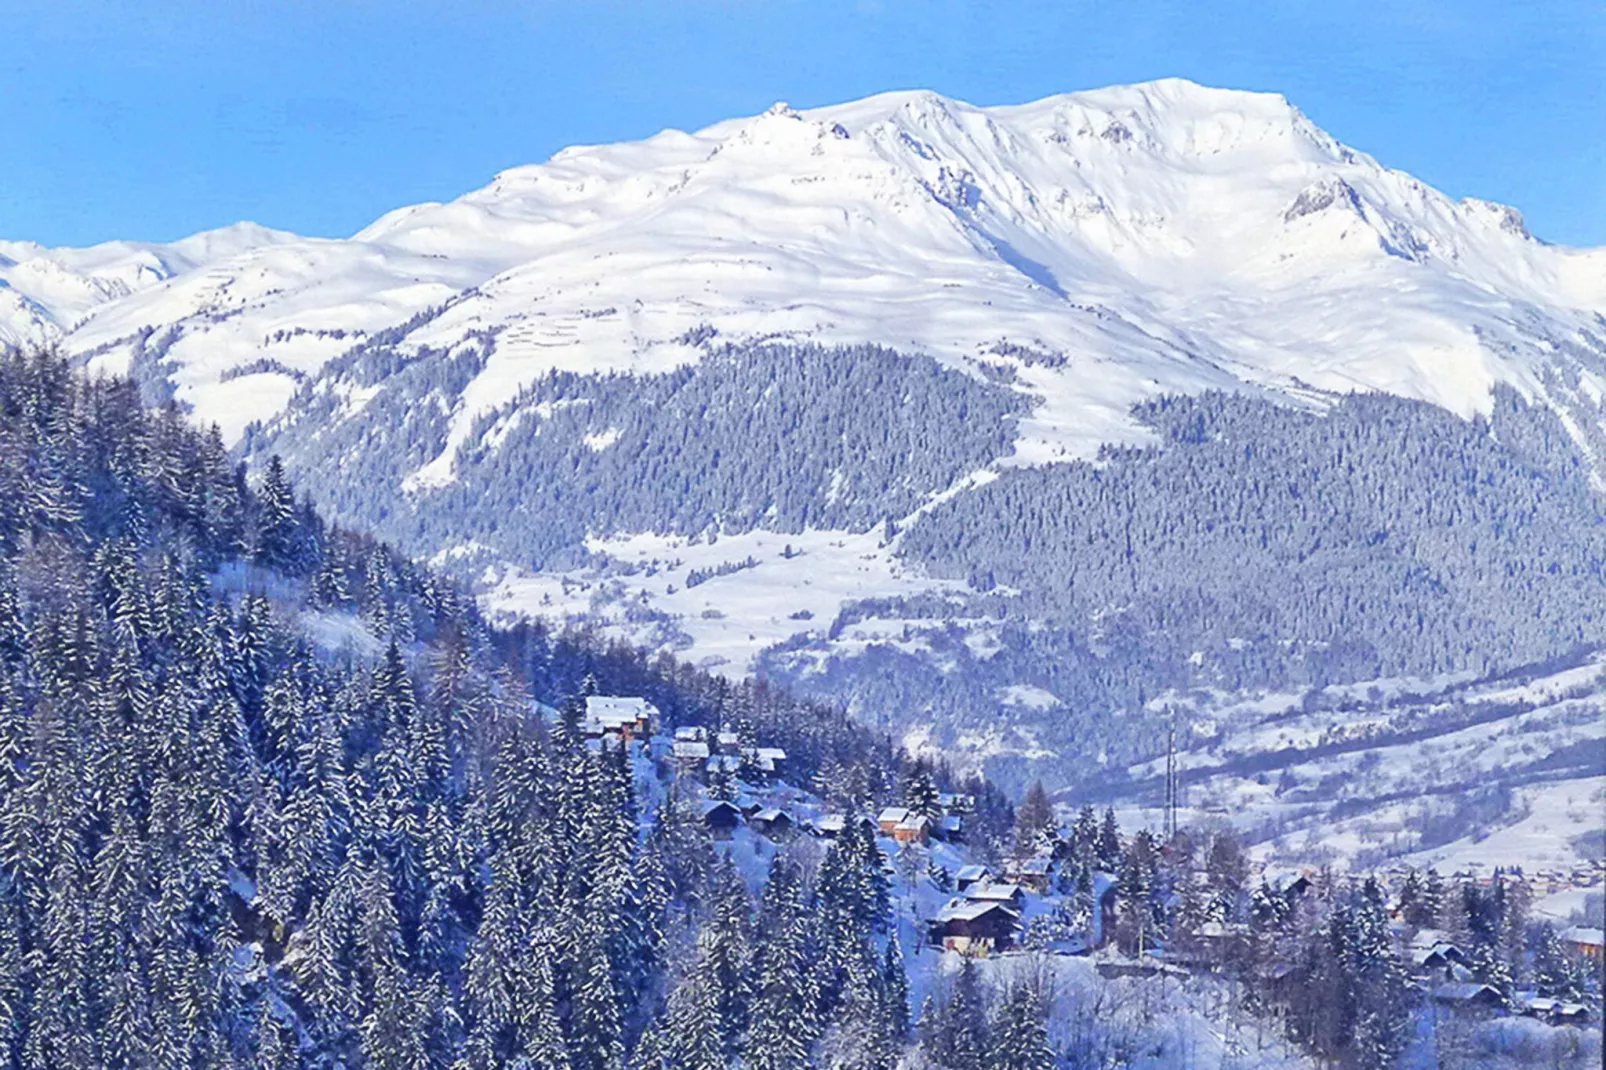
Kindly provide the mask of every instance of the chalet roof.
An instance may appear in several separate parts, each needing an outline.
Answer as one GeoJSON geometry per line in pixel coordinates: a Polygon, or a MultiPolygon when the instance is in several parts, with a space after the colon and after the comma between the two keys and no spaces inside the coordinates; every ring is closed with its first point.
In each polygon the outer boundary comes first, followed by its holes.
{"type": "Polygon", "coordinates": [[[756,812],[753,816],[753,820],[764,822],[771,822],[780,819],[791,820],[790,815],[783,810],[776,807],[766,807],[756,812]]]}
{"type": "Polygon", "coordinates": [[[1051,872],[1053,864],[1052,859],[1046,856],[1039,856],[1024,861],[1018,862],[1009,867],[1012,872],[1025,876],[1037,877],[1046,876],[1051,872]]]}
{"type": "Polygon", "coordinates": [[[1562,931],[1559,935],[1560,939],[1566,942],[1599,947],[1606,943],[1606,931],[1599,927],[1575,926],[1562,931]]]}
{"type": "Polygon", "coordinates": [[[1582,1009],[1581,1005],[1569,1004],[1559,998],[1534,996],[1523,1000],[1523,1010],[1541,1014],[1549,1014],[1553,1013],[1566,1014],[1568,1007],[1577,1006],[1582,1009]]]}
{"type": "Polygon", "coordinates": [[[731,816],[739,818],[740,812],[736,805],[726,800],[705,799],[701,803],[702,814],[706,818],[723,811],[728,811],[731,816]]]}
{"type": "Polygon", "coordinates": [[[1023,892],[1019,885],[1011,883],[978,882],[966,889],[965,895],[968,899],[983,901],[1008,902],[1022,896],[1023,892]]]}
{"type": "Polygon", "coordinates": [[[1438,945],[1446,945],[1450,943],[1448,934],[1443,930],[1432,928],[1421,928],[1411,942],[1411,947],[1420,947],[1431,948],[1438,945]]]}
{"type": "Polygon", "coordinates": [[[822,832],[839,833],[846,828],[846,819],[844,815],[838,814],[829,814],[817,819],[814,823],[815,828],[822,832]]]}
{"type": "Polygon", "coordinates": [[[1275,891],[1281,893],[1286,893],[1300,887],[1308,887],[1311,883],[1309,877],[1303,872],[1295,870],[1269,872],[1264,875],[1269,886],[1275,891]]]}
{"type": "Polygon", "coordinates": [[[775,747],[757,747],[748,749],[743,752],[744,759],[764,772],[775,772],[777,763],[786,760],[786,754],[783,749],[775,747]]]}
{"type": "Polygon", "coordinates": [[[722,730],[717,733],[717,742],[720,747],[735,747],[740,745],[740,738],[737,732],[729,730],[722,730]]]}
{"type": "Polygon", "coordinates": [[[732,773],[740,771],[742,763],[741,758],[735,755],[713,755],[707,759],[706,768],[708,772],[717,772],[721,771],[732,773]]]}
{"type": "Polygon", "coordinates": [[[709,749],[706,742],[697,741],[677,740],[672,745],[673,756],[678,759],[689,760],[703,760],[709,758],[709,749]]]}
{"type": "Polygon", "coordinates": [[[992,876],[992,871],[988,866],[980,864],[971,864],[960,868],[956,875],[956,880],[969,882],[984,880],[992,876]]]}
{"type": "Polygon", "coordinates": [[[1444,1002],[1465,1003],[1483,999],[1492,999],[1498,1001],[1502,999],[1498,990],[1489,985],[1476,982],[1453,982],[1440,985],[1434,990],[1434,998],[1444,1002]]]}
{"type": "Polygon", "coordinates": [[[878,816],[878,822],[882,824],[897,824],[902,822],[911,814],[907,808],[902,807],[888,806],[882,810],[878,816]]]}
{"type": "Polygon", "coordinates": [[[675,729],[674,738],[677,742],[706,742],[706,730],[703,726],[693,725],[683,725],[675,729]]]}
{"type": "Polygon", "coordinates": [[[955,898],[947,903],[933,920],[939,923],[954,921],[974,921],[998,910],[1012,921],[1018,921],[1019,914],[1002,903],[969,900],[964,898],[955,898]]]}
{"type": "Polygon", "coordinates": [[[658,710],[643,697],[595,696],[586,697],[586,717],[588,721],[607,727],[619,727],[654,717],[658,710]]]}
{"type": "Polygon", "coordinates": [[[898,823],[896,827],[896,831],[918,832],[929,828],[930,820],[926,816],[911,813],[898,823]]]}

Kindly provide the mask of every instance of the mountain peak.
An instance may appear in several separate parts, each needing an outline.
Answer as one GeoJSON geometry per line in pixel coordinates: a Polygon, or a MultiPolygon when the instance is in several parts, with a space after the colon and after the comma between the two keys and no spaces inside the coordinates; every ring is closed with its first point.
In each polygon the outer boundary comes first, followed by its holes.
{"type": "Polygon", "coordinates": [[[454,201],[395,209],[348,241],[306,241],[244,225],[163,248],[143,275],[67,285],[5,247],[6,319],[118,368],[149,327],[161,332],[179,394],[238,435],[249,421],[271,418],[305,380],[360,340],[381,337],[403,350],[485,344],[487,367],[462,399],[455,437],[489,406],[551,368],[653,370],[701,358],[686,338],[874,343],[932,355],[969,372],[1003,352],[1041,355],[1003,361],[1043,401],[1019,443],[1022,463],[1084,455],[1137,434],[1128,407],[1158,393],[1210,389],[1385,391],[1434,402],[1465,415],[1484,410],[1497,381],[1539,395],[1559,354],[1597,354],[1595,318],[1606,300],[1600,254],[1554,249],[1529,240],[1515,210],[1452,199],[1335,141],[1279,94],[1207,87],[1181,78],[1164,79],[984,107],[915,88],[818,108],[775,107],[693,132],[667,130],[641,141],[568,148],[541,164],[512,168],[454,201]]]}

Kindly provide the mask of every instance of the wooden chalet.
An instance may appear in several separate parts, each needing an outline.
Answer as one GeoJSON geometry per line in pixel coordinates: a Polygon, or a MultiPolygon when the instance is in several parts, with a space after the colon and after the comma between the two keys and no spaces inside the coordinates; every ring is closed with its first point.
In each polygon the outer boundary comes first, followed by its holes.
{"type": "Polygon", "coordinates": [[[1301,871],[1284,871],[1276,873],[1269,873],[1265,875],[1267,883],[1271,890],[1281,896],[1287,902],[1291,904],[1299,900],[1312,889],[1313,885],[1309,876],[1301,871]]]}
{"type": "Polygon", "coordinates": [[[982,954],[1006,950],[1015,945],[1020,929],[1020,914],[1004,903],[955,898],[948,903],[928,924],[928,940],[932,945],[967,954],[982,954]]]}
{"type": "Polygon", "coordinates": [[[969,887],[979,882],[985,883],[991,881],[994,875],[991,869],[983,864],[973,864],[962,867],[955,876],[955,888],[961,893],[966,892],[969,887]]]}
{"type": "Polygon", "coordinates": [[[1522,1015],[1557,1025],[1574,1025],[1587,1023],[1590,1011],[1586,1005],[1549,997],[1531,997],[1523,1001],[1519,1010],[1522,1015]]]}
{"type": "Polygon", "coordinates": [[[716,839],[730,839],[743,818],[736,804],[723,800],[706,800],[702,807],[702,818],[705,826],[716,839]]]}
{"type": "Polygon", "coordinates": [[[1040,895],[1045,895],[1050,891],[1053,867],[1052,859],[1047,856],[1038,856],[1032,858],[1014,861],[1005,866],[1004,875],[1005,879],[1029,889],[1040,895]]]}
{"type": "Polygon", "coordinates": [[[911,813],[893,828],[892,837],[900,844],[918,843],[923,844],[927,842],[930,836],[932,821],[924,815],[911,813]]]}
{"type": "Polygon", "coordinates": [[[911,811],[905,807],[889,806],[882,810],[878,816],[877,821],[881,834],[889,837],[893,836],[898,825],[911,816],[911,811]]]}
{"type": "Polygon", "coordinates": [[[1603,943],[1606,943],[1606,933],[1599,927],[1577,926],[1566,929],[1558,935],[1563,948],[1573,955],[1599,965],[1603,959],[1603,943]]]}
{"type": "Polygon", "coordinates": [[[1498,990],[1489,985],[1476,982],[1452,982],[1439,985],[1432,990],[1432,997],[1435,1002],[1459,1013],[1486,1014],[1496,1013],[1504,1008],[1504,998],[1498,990]]]}
{"type": "Polygon", "coordinates": [[[795,831],[796,823],[786,811],[776,807],[764,807],[749,817],[749,823],[752,828],[772,841],[789,839],[795,831]]]}
{"type": "Polygon", "coordinates": [[[709,748],[705,741],[676,738],[671,745],[671,756],[676,766],[683,772],[693,772],[702,768],[709,759],[709,748]]]}
{"type": "Polygon", "coordinates": [[[1466,965],[1467,959],[1464,953],[1454,944],[1450,942],[1446,933],[1436,929],[1421,929],[1415,936],[1406,952],[1406,958],[1413,972],[1422,977],[1447,981],[1460,981],[1458,968],[1466,965]]]}
{"type": "Polygon", "coordinates": [[[585,711],[582,723],[582,731],[587,738],[613,738],[628,742],[637,738],[645,738],[651,735],[658,717],[658,709],[644,698],[612,696],[588,696],[585,701],[585,711]]]}

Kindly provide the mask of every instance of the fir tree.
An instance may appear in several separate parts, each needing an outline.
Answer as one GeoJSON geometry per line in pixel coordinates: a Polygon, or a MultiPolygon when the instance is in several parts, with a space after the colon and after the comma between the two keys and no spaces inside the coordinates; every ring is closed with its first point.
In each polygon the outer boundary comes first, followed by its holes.
{"type": "Polygon", "coordinates": [[[1010,987],[1000,1002],[992,1029],[991,1057],[988,1063],[990,1070],[1053,1070],[1054,1056],[1048,1040],[1045,1010],[1040,996],[1030,984],[1018,983],[1010,987]]]}
{"type": "Polygon", "coordinates": [[[1119,866],[1122,856],[1121,838],[1113,809],[1107,808],[1104,814],[1094,846],[1094,854],[1097,867],[1106,872],[1114,873],[1119,866]]]}

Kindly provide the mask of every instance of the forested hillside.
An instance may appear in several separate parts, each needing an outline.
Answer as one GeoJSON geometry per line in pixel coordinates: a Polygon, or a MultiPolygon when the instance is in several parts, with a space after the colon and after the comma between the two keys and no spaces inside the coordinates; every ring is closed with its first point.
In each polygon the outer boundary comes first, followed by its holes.
{"type": "MultiPolygon", "coordinates": [[[[373,540],[329,527],[295,497],[276,462],[257,477],[231,465],[215,434],[193,432],[173,408],[148,414],[129,381],[85,381],[49,355],[0,356],[0,1064],[34,1067],[307,1066],[619,1066],[627,1050],[662,1051],[664,1065],[689,1066],[666,1019],[708,1012],[699,968],[669,963],[671,949],[693,947],[710,972],[750,926],[746,884],[711,852],[694,809],[671,797],[646,815],[622,750],[582,745],[571,700],[593,687],[649,696],[677,724],[738,719],[785,746],[805,782],[820,771],[845,794],[883,792],[895,766],[890,748],[828,711],[757,686],[734,687],[667,662],[529,628],[492,633],[457,590],[373,540]],[[549,724],[535,714],[537,696],[572,711],[549,724]]],[[[843,848],[808,889],[773,881],[764,909],[789,918],[754,955],[790,955],[804,909],[828,953],[816,960],[821,1024],[859,1022],[884,985],[879,938],[887,910],[878,854],[868,840],[843,848]]],[[[757,1001],[754,1034],[791,1030],[790,1011],[757,1001]]],[[[738,1036],[695,1037],[733,1050],[738,1036]]]]}
{"type": "Polygon", "coordinates": [[[1336,399],[1327,411],[1307,411],[1227,394],[1167,398],[1135,410],[1158,440],[1151,448],[1107,450],[1099,461],[1006,470],[998,479],[934,506],[910,526],[897,546],[901,558],[968,585],[971,592],[865,601],[845,607],[828,629],[767,653],[762,664],[770,675],[873,711],[921,710],[944,744],[984,726],[976,711],[990,707],[1029,736],[1041,765],[1062,775],[1099,757],[1113,762],[1153,756],[1167,704],[1194,704],[1189,696],[1311,689],[1404,676],[1491,675],[1599,648],[1606,638],[1606,501],[1591,484],[1587,465],[1555,414],[1500,388],[1490,417],[1467,422],[1426,404],[1373,394],[1336,399]],[[1024,685],[1038,698],[1015,707],[1000,699],[1024,685]]]}
{"type": "MultiPolygon", "coordinates": [[[[893,1070],[1023,1070],[1152,1064],[1237,1066],[1253,1034],[1257,1066],[1382,1066],[1427,1044],[1476,1060],[1509,1042],[1503,1023],[1426,1028],[1417,942],[1454,937],[1481,998],[1518,1008],[1526,984],[1554,1003],[1595,995],[1550,928],[1528,924],[1525,883],[1498,874],[1491,889],[1412,874],[1394,893],[1405,928],[1390,926],[1384,888],[1373,880],[1255,881],[1232,830],[1127,831],[1088,808],[1064,829],[1039,784],[1015,812],[992,787],[904,757],[839,711],[535,624],[493,629],[451,584],[373,539],[326,525],[271,461],[259,475],[231,464],[216,435],[192,431],[173,407],[149,413],[128,380],[85,380],[52,354],[0,356],[0,1063],[26,1068],[341,1067],[568,1070],[893,1070]],[[788,782],[743,765],[671,763],[640,740],[587,737],[585,700],[599,693],[649,697],[669,724],[780,745],[788,782]],[[968,905],[951,897],[964,870],[1041,863],[1032,891],[983,879],[977,887],[1015,905],[982,949],[1019,952],[977,964],[930,927],[968,905]],[[798,835],[713,824],[752,791],[845,820],[798,835]],[[865,809],[897,801],[920,820],[963,806],[963,844],[891,835],[865,809]]],[[[1571,1069],[1599,1058],[1587,1035],[1569,1027],[1528,1040],[1571,1069]]]]}
{"type": "Polygon", "coordinates": [[[752,530],[865,529],[912,512],[934,495],[1009,450],[1016,418],[1028,407],[1023,395],[943,367],[933,360],[870,346],[831,348],[775,344],[718,350],[699,363],[652,375],[549,373],[454,435],[452,417],[495,346],[488,337],[475,346],[410,355],[381,339],[359,345],[301,388],[290,416],[246,436],[245,453],[262,459],[281,452],[322,507],[397,540],[421,555],[474,547],[494,560],[577,562],[587,538],[622,533],[733,534],[752,530]]]}

